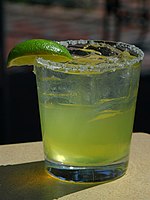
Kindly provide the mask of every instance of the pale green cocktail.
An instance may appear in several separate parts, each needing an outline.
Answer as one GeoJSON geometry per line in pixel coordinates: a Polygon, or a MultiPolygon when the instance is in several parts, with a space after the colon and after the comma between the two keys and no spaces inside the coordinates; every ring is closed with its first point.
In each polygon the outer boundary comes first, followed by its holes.
{"type": "Polygon", "coordinates": [[[64,180],[84,182],[104,182],[122,176],[125,172],[127,167],[131,137],[133,125],[140,70],[140,64],[143,54],[139,49],[131,45],[121,43],[97,41],[88,41],[80,40],[78,41],[69,41],[61,42],[61,44],[67,47],[73,57],[73,61],[59,63],[48,61],[38,58],[35,67],[35,71],[37,79],[38,94],[45,156],[47,169],[53,175],[64,180]]]}

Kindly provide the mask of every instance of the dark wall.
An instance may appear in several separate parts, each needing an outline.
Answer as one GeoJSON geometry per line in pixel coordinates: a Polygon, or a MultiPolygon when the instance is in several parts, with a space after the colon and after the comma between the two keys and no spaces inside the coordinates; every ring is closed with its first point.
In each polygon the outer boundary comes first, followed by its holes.
{"type": "Polygon", "coordinates": [[[37,141],[41,140],[41,134],[40,121],[38,105],[38,104],[35,75],[32,71],[32,68],[27,67],[23,67],[19,68],[13,68],[9,70],[8,71],[7,76],[8,74],[8,98],[9,96],[8,105],[9,110],[8,114],[9,136],[7,139],[7,143],[29,142],[33,141],[37,141]]]}
{"type": "Polygon", "coordinates": [[[138,96],[137,100],[137,104],[135,116],[134,131],[135,132],[143,132],[150,133],[150,71],[146,71],[141,73],[139,88],[138,96]]]}

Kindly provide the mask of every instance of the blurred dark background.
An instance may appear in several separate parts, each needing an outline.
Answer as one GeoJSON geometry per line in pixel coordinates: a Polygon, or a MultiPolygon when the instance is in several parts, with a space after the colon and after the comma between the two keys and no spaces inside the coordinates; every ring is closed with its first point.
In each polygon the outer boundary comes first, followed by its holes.
{"type": "Polygon", "coordinates": [[[81,39],[97,39],[118,40],[136,45],[144,51],[145,55],[142,68],[141,75],[134,126],[134,132],[145,132],[150,133],[150,64],[150,38],[149,21],[150,15],[149,11],[150,5],[150,1],[142,0],[136,0],[132,1],[126,0],[114,0],[110,1],[100,0],[82,0],[78,1],[74,0],[7,0],[5,1],[1,0],[0,3],[0,144],[37,141],[41,140],[41,133],[37,97],[35,77],[29,68],[24,67],[20,69],[14,68],[10,70],[6,70],[6,59],[9,51],[16,43],[33,38],[46,38],[52,40],[81,39]]]}

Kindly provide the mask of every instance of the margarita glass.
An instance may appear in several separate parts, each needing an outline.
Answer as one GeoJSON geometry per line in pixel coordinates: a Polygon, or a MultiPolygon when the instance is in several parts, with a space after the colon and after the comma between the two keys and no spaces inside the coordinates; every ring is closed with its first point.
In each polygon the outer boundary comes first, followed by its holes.
{"type": "Polygon", "coordinates": [[[137,94],[138,90],[141,62],[143,58],[143,52],[135,46],[119,42],[84,40],[61,41],[60,44],[66,47],[74,58],[70,61],[64,62],[54,62],[40,58],[36,59],[35,70],[37,82],[39,104],[42,132],[45,156],[46,166],[47,171],[52,175],[63,180],[79,182],[104,182],[118,178],[125,174],[128,165],[130,145],[132,133],[137,94]]]}

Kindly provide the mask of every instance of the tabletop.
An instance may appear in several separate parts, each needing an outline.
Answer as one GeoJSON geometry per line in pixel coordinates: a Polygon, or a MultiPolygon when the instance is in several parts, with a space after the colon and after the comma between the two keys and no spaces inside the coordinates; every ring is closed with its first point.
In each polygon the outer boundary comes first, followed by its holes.
{"type": "Polygon", "coordinates": [[[108,183],[102,184],[85,184],[69,183],[57,180],[53,178],[45,172],[44,167],[44,159],[42,142],[37,142],[17,144],[3,145],[0,146],[0,195],[2,200],[35,200],[49,200],[53,199],[66,200],[111,200],[149,200],[150,196],[150,134],[142,133],[133,133],[130,154],[129,166],[126,174],[122,177],[114,181],[108,183]]]}

